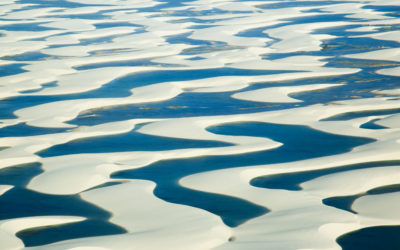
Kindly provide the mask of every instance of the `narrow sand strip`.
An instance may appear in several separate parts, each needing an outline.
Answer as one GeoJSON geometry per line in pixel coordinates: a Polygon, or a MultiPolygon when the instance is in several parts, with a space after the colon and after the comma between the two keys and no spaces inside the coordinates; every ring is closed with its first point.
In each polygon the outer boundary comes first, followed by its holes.
{"type": "Polygon", "coordinates": [[[232,95],[233,98],[241,100],[253,101],[260,102],[272,102],[285,103],[302,102],[299,100],[288,96],[291,94],[319,90],[336,86],[338,86],[341,84],[315,84],[313,85],[294,86],[284,87],[275,87],[259,89],[251,91],[240,92],[232,95]]]}

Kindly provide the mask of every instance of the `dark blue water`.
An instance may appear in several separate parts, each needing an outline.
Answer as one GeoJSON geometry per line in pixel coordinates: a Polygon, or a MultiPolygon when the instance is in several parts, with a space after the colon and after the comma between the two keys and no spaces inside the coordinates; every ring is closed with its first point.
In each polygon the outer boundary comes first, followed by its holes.
{"type": "Polygon", "coordinates": [[[118,172],[113,174],[112,178],[140,179],[154,181],[157,185],[153,194],[166,201],[197,207],[219,215],[227,226],[238,226],[247,220],[261,215],[262,208],[251,203],[237,198],[207,193],[188,189],[178,185],[178,180],[185,176],[208,171],[254,165],[278,163],[294,161],[347,152],[356,146],[372,142],[373,140],[364,138],[350,137],[330,134],[318,131],[305,126],[273,124],[254,122],[240,123],[224,124],[206,129],[212,133],[228,135],[265,137],[283,143],[281,147],[265,151],[225,156],[209,156],[190,158],[159,161],[143,168],[118,172]],[[236,206],[231,206],[234,200],[236,206]]]}
{"type": "Polygon", "coordinates": [[[374,195],[385,194],[389,193],[400,192],[400,184],[394,184],[392,185],[382,186],[369,190],[366,192],[358,194],[346,196],[343,196],[331,197],[323,199],[323,204],[330,206],[347,211],[356,214],[358,213],[351,208],[351,207],[355,200],[361,197],[368,195],[374,195]]]}
{"type": "Polygon", "coordinates": [[[348,112],[330,117],[320,120],[323,121],[343,121],[364,117],[369,116],[388,115],[392,115],[400,113],[400,108],[395,108],[393,109],[371,110],[366,110],[354,112],[348,112]]]}
{"type": "Polygon", "coordinates": [[[5,99],[0,101],[0,118],[6,119],[11,118],[16,118],[13,114],[14,111],[27,107],[51,102],[76,99],[107,98],[126,97],[132,94],[130,90],[133,88],[169,81],[183,81],[200,79],[228,75],[234,76],[255,75],[274,74],[290,72],[292,70],[273,70],[248,70],[229,68],[217,68],[213,69],[176,70],[163,70],[138,73],[125,76],[112,81],[107,84],[100,87],[100,88],[82,93],[50,96],[21,96],[5,99]]]}
{"type": "Polygon", "coordinates": [[[40,163],[31,163],[29,164],[19,165],[0,169],[0,185],[13,185],[14,187],[0,196],[0,220],[37,216],[49,216],[53,215],[66,216],[79,216],[88,218],[87,220],[67,224],[34,228],[21,231],[18,234],[26,246],[36,246],[69,239],[93,236],[98,235],[106,235],[126,233],[124,229],[107,221],[112,216],[108,212],[96,206],[81,199],[79,195],[53,195],[36,192],[26,188],[26,186],[31,179],[43,172],[40,163]]]}
{"type": "Polygon", "coordinates": [[[260,8],[267,9],[277,9],[293,7],[297,7],[324,6],[335,4],[346,3],[352,2],[357,3],[357,1],[281,1],[281,2],[265,4],[259,5],[260,8]]]}
{"type": "Polygon", "coordinates": [[[5,65],[0,66],[0,77],[8,76],[20,73],[26,72],[27,71],[21,68],[27,64],[7,64],[5,65]]]}
{"type": "Polygon", "coordinates": [[[379,119],[374,119],[370,121],[361,125],[360,128],[369,129],[386,129],[389,127],[382,126],[378,124],[377,124],[374,122],[381,120],[379,119]]]}
{"type": "Polygon", "coordinates": [[[370,168],[381,167],[396,166],[400,164],[400,161],[386,161],[368,162],[356,164],[341,166],[334,167],[325,169],[321,169],[295,172],[279,174],[268,175],[264,176],[260,176],[250,181],[251,185],[259,187],[273,189],[298,190],[302,190],[300,184],[313,179],[327,175],[332,174],[343,172],[370,168]]]}
{"type": "Polygon", "coordinates": [[[93,153],[129,152],[130,151],[157,151],[177,149],[193,148],[219,147],[232,145],[232,144],[215,141],[203,140],[193,140],[153,136],[139,133],[137,130],[140,126],[127,133],[123,133],[114,135],[101,136],[79,139],[62,144],[58,144],[36,154],[42,157],[50,157],[70,154],[93,153]]]}
{"type": "Polygon", "coordinates": [[[337,239],[338,244],[342,247],[343,250],[378,250],[396,250],[400,249],[400,240],[398,236],[400,235],[400,226],[378,226],[376,227],[371,227],[365,228],[345,234],[337,239]]]}

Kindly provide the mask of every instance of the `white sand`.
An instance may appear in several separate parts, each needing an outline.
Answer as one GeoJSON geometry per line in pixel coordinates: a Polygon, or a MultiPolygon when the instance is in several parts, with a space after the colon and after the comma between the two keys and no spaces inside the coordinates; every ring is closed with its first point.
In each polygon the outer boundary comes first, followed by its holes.
{"type": "Polygon", "coordinates": [[[400,61],[400,49],[398,48],[392,48],[388,49],[384,49],[376,50],[369,52],[354,54],[349,55],[345,55],[344,57],[349,58],[359,59],[376,60],[396,61],[396,62],[400,61]]]}
{"type": "Polygon", "coordinates": [[[389,32],[385,32],[375,33],[366,35],[356,36],[359,37],[370,37],[379,40],[386,40],[400,42],[400,31],[387,31],[389,32]]]}
{"type": "Polygon", "coordinates": [[[30,217],[20,218],[5,220],[0,221],[0,237],[1,245],[2,249],[22,249],[24,246],[23,242],[18,238],[17,238],[15,234],[20,231],[27,229],[38,227],[48,226],[81,221],[85,219],[81,217],[67,216],[39,216],[37,217],[30,217]]]}
{"type": "Polygon", "coordinates": [[[82,194],[84,199],[99,205],[108,210],[114,211],[115,214],[110,221],[124,227],[129,233],[113,236],[93,237],[66,241],[30,249],[73,249],[80,247],[91,249],[159,249],[161,245],[163,249],[173,250],[186,249],[189,245],[191,249],[211,249],[227,241],[230,236],[230,229],[222,223],[219,217],[201,210],[187,206],[173,204],[162,201],[154,197],[152,193],[155,185],[147,181],[136,181],[115,186],[89,191],[82,194]]]}
{"type": "Polygon", "coordinates": [[[393,76],[400,76],[400,67],[395,67],[397,68],[390,68],[382,69],[377,71],[378,74],[393,76]]]}
{"type": "MultiPolygon", "coordinates": [[[[364,216],[372,219],[376,219],[385,220],[389,223],[396,221],[399,221],[400,217],[400,201],[399,192],[390,193],[377,195],[370,195],[362,197],[356,200],[352,207],[356,211],[364,216]]],[[[394,183],[397,184],[398,182],[394,183]]]]}
{"type": "MultiPolygon", "coordinates": [[[[382,208],[379,212],[367,203],[364,209],[369,209],[375,213],[373,221],[370,213],[363,210],[356,205],[356,209],[360,214],[356,215],[330,207],[321,205],[321,200],[328,197],[344,195],[351,195],[384,185],[399,182],[398,166],[351,171],[328,175],[307,182],[302,185],[304,191],[295,191],[275,190],[251,187],[247,184],[253,177],[288,171],[292,168],[300,171],[312,167],[319,169],[326,167],[340,165],[339,159],[348,158],[347,164],[356,159],[362,162],[369,161],[365,158],[373,152],[376,154],[372,160],[379,160],[396,159],[396,153],[399,149],[399,144],[393,151],[390,159],[387,150],[382,150],[381,154],[372,148],[362,153],[348,153],[348,157],[340,155],[290,163],[261,166],[257,168],[249,167],[216,171],[194,175],[185,178],[179,182],[187,187],[199,190],[218,193],[246,199],[257,204],[268,207],[272,212],[257,218],[234,229],[232,234],[237,237],[235,242],[227,243],[218,249],[256,249],[266,247],[276,249],[301,249],[305,248],[318,249],[339,249],[335,239],[343,233],[363,227],[382,225],[390,225],[400,223],[396,216],[385,216],[387,210],[382,208]]],[[[390,197],[385,201],[390,203],[390,197]]],[[[359,204],[357,199],[355,204],[359,204]]]]}
{"type": "Polygon", "coordinates": [[[233,98],[243,100],[261,102],[275,102],[286,103],[301,102],[300,100],[293,98],[289,97],[290,94],[313,91],[328,88],[335,86],[339,86],[339,84],[315,84],[313,85],[294,86],[284,87],[275,87],[259,89],[251,91],[240,92],[232,96],[233,98]]]}
{"type": "Polygon", "coordinates": [[[376,124],[387,127],[392,128],[400,128],[400,115],[396,114],[398,115],[391,115],[382,119],[379,120],[375,122],[376,124]]]}
{"type": "Polygon", "coordinates": [[[0,196],[7,192],[9,190],[13,188],[13,186],[9,185],[0,185],[0,196]]]}

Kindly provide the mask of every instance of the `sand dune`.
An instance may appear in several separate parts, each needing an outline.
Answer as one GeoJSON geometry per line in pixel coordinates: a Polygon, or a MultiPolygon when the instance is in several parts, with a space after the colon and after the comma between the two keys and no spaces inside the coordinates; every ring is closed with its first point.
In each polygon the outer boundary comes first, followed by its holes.
{"type": "MultiPolygon", "coordinates": [[[[398,1],[254,1],[200,0],[195,1],[111,0],[22,1],[3,0],[0,7],[0,249],[284,249],[342,249],[341,237],[360,240],[350,232],[375,227],[400,225],[398,192],[400,159],[399,94],[399,34],[398,1]]],[[[399,243],[397,239],[389,238],[388,242],[399,243]]]]}

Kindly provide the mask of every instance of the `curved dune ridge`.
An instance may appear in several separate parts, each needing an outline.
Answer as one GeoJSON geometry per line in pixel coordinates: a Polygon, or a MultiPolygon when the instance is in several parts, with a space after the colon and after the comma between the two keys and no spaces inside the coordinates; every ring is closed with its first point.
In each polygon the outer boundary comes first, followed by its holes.
{"type": "Polygon", "coordinates": [[[400,227],[400,24],[398,0],[343,1],[245,0],[193,0],[181,1],[151,0],[1,0],[0,9],[0,249],[72,249],[77,250],[148,249],[185,250],[200,249],[283,249],[400,249],[398,234],[400,227]]]}

